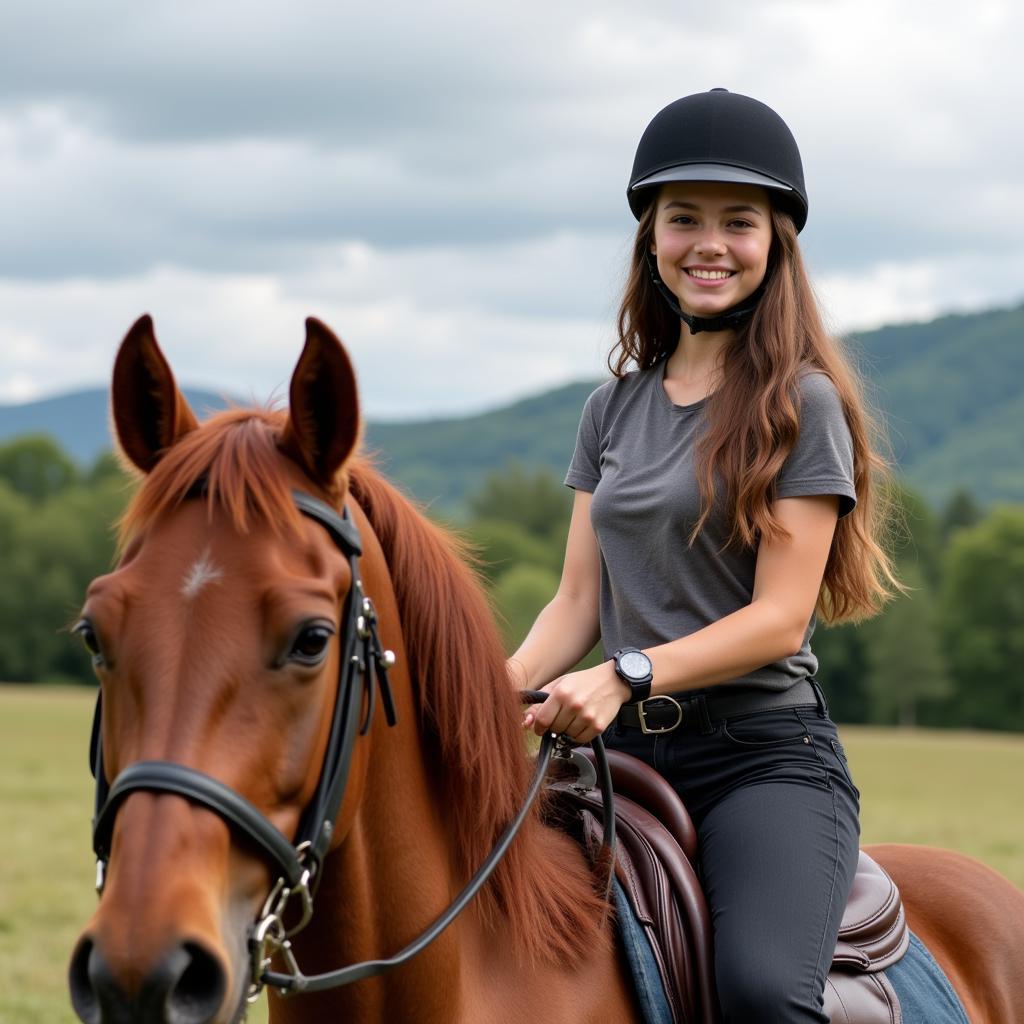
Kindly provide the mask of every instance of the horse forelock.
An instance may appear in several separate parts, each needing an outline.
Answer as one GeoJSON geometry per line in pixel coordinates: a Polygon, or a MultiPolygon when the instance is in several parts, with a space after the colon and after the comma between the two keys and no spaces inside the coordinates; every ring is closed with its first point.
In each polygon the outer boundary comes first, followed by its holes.
{"type": "Polygon", "coordinates": [[[245,535],[256,521],[267,523],[278,535],[298,534],[302,518],[291,495],[293,481],[288,471],[288,461],[277,446],[288,415],[284,411],[267,409],[230,409],[214,416],[178,440],[163,456],[144,480],[119,523],[119,548],[123,550],[130,540],[158,518],[176,508],[202,480],[206,482],[206,500],[211,508],[219,507],[227,512],[236,531],[245,535]]]}
{"type": "MultiPolygon", "coordinates": [[[[433,523],[363,460],[350,463],[349,487],[369,520],[385,554],[401,618],[403,638],[426,732],[435,738],[443,762],[445,795],[454,811],[465,872],[474,872],[491,851],[497,838],[521,807],[533,771],[526,755],[521,706],[506,674],[502,643],[482,587],[471,566],[476,559],[467,541],[433,523]]],[[[542,826],[536,807],[481,896],[485,916],[506,915],[521,954],[536,962],[575,962],[606,940],[606,905],[595,892],[593,877],[583,861],[568,864],[556,835],[542,826]]]]}

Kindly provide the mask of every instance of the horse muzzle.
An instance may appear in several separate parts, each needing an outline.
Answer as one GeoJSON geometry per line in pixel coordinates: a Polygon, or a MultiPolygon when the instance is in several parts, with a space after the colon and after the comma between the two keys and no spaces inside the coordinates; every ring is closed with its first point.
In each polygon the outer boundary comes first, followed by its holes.
{"type": "Polygon", "coordinates": [[[87,933],[79,942],[71,962],[69,978],[72,1005],[79,1018],[86,1024],[217,1024],[231,1020],[223,1011],[227,986],[227,974],[219,958],[198,941],[180,941],[172,943],[142,975],[111,962],[95,939],[87,933]]]}

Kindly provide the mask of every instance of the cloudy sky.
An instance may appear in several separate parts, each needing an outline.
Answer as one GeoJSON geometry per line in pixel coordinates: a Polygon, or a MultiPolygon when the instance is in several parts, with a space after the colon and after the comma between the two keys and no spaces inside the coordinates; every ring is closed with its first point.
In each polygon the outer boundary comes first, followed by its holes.
{"type": "Polygon", "coordinates": [[[633,226],[624,193],[636,143],[651,115],[674,98],[720,85],[757,97],[781,112],[801,144],[811,215],[801,239],[820,297],[838,330],[1024,301],[1023,7],[1009,0],[733,0],[728,5],[626,0],[401,3],[70,0],[7,4],[0,20],[0,402],[20,401],[107,381],[116,344],[139,313],[149,311],[180,381],[262,399],[283,392],[301,346],[304,316],[316,314],[333,326],[352,352],[369,416],[391,418],[472,412],[561,383],[602,374],[633,226]]]}

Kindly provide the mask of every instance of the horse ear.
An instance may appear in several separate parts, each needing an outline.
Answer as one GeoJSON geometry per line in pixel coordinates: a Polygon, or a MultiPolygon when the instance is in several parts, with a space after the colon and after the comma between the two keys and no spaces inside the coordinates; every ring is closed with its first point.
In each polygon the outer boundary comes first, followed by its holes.
{"type": "Polygon", "coordinates": [[[112,414],[119,445],[132,463],[146,474],[152,470],[165,452],[181,437],[198,426],[196,418],[177,386],[170,368],[155,338],[152,318],[147,314],[139,318],[127,333],[119,349],[114,366],[112,392],[112,414]]]}
{"type": "Polygon", "coordinates": [[[291,379],[289,416],[279,447],[316,481],[327,488],[332,487],[337,473],[356,447],[360,428],[358,400],[354,371],[342,344],[328,327],[314,317],[306,319],[306,339],[304,348],[291,379]]]}

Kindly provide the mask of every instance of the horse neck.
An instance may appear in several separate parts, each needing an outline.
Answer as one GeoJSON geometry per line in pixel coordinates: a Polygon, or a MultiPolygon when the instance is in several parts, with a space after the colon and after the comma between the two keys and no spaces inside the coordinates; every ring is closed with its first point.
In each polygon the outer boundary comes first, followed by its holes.
{"type": "MultiPolygon", "coordinates": [[[[361,569],[366,592],[373,600],[380,619],[382,644],[396,653],[397,663],[390,673],[398,723],[388,728],[378,707],[368,740],[354,754],[349,786],[362,791],[344,840],[325,861],[312,923],[294,939],[298,960],[306,974],[319,973],[364,960],[392,956],[417,937],[441,914],[466,880],[458,876],[454,851],[458,838],[450,833],[450,816],[432,785],[436,771],[427,755],[407,668],[408,662],[398,623],[397,607],[383,557],[367,524],[356,517],[366,548],[361,569]]],[[[451,1021],[462,1018],[458,1005],[463,957],[460,951],[475,928],[475,915],[467,911],[422,953],[394,973],[293,1002],[272,1000],[272,1020],[286,1023],[313,1019],[451,1021]]]]}
{"type": "MultiPolygon", "coordinates": [[[[363,514],[354,509],[366,549],[363,572],[365,587],[378,609],[383,644],[398,656],[391,678],[399,724],[389,729],[379,711],[368,739],[355,756],[351,780],[360,797],[342,844],[327,858],[312,923],[294,942],[299,962],[310,975],[364,960],[393,956],[419,936],[448,906],[468,881],[460,852],[466,837],[456,834],[454,813],[434,737],[425,738],[400,630],[397,606],[384,557],[363,514]]],[[[591,956],[569,970],[554,960],[541,964],[519,955],[509,923],[500,911],[483,917],[479,896],[429,947],[396,971],[330,992],[271,1002],[273,1024],[307,1024],[309,1020],[398,1021],[420,1024],[461,1024],[570,1018],[582,1024],[635,1019],[628,982],[610,947],[598,942],[591,956]]],[[[582,854],[566,836],[536,827],[524,829],[515,841],[540,865],[566,865],[575,858],[583,867],[582,854]]]]}

